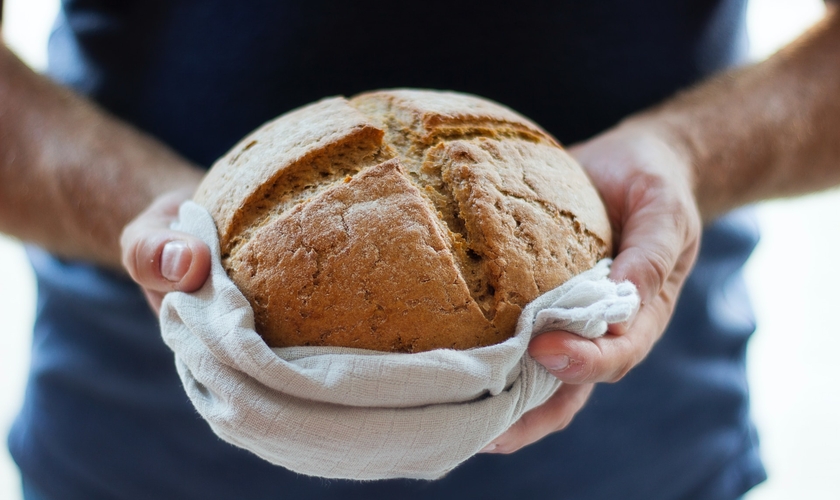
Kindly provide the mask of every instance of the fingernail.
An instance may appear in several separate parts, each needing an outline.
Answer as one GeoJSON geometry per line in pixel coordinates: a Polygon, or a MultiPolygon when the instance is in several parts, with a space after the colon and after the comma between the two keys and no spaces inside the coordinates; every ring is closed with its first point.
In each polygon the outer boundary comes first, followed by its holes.
{"type": "Polygon", "coordinates": [[[539,358],[538,361],[551,371],[561,371],[567,368],[570,364],[570,360],[569,356],[565,355],[556,355],[554,356],[544,356],[539,358]]]}
{"type": "Polygon", "coordinates": [[[494,443],[490,443],[479,451],[479,453],[485,453],[494,451],[498,446],[498,445],[494,443]]]}
{"type": "Polygon", "coordinates": [[[192,255],[189,247],[182,241],[171,241],[166,243],[162,251],[161,258],[161,273],[166,280],[173,282],[178,282],[183,278],[189,269],[192,255]]]}

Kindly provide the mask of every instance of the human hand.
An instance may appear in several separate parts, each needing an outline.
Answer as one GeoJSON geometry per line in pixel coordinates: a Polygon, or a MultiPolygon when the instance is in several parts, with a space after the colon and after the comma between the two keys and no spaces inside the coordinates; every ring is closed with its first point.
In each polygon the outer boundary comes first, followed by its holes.
{"type": "Polygon", "coordinates": [[[546,403],[528,412],[508,430],[482,451],[496,453],[511,453],[567,426],[583,406],[595,382],[617,382],[646,356],[669,323],[680,290],[696,258],[701,230],[701,221],[693,193],[693,173],[689,157],[665,128],[650,120],[627,121],[591,140],[571,148],[570,152],[586,169],[605,203],[617,244],[610,277],[614,281],[630,280],[638,287],[642,305],[636,316],[625,324],[611,325],[605,336],[591,340],[566,332],[546,332],[531,340],[529,354],[564,383],[546,403]]]}
{"type": "Polygon", "coordinates": [[[170,229],[170,224],[177,218],[179,205],[191,197],[192,190],[182,189],[163,194],[124,228],[120,240],[122,255],[122,263],[132,278],[141,286],[148,301],[154,311],[158,314],[163,297],[169,291],[193,292],[203,285],[210,273],[210,250],[204,242],[194,236],[170,229]]]}

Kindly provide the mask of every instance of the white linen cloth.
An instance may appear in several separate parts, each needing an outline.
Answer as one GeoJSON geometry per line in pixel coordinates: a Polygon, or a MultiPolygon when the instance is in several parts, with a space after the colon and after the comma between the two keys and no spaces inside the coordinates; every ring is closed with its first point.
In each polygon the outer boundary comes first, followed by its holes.
{"type": "Polygon", "coordinates": [[[163,338],[175,354],[177,369],[191,402],[218,436],[271,462],[305,475],[362,480],[397,478],[437,479],[490,443],[529,410],[543,403],[561,383],[526,353],[532,333],[561,328],[590,338],[604,334],[608,324],[628,320],[639,307],[639,298],[632,283],[617,284],[607,280],[608,260],[540,297],[522,311],[515,336],[500,344],[463,351],[441,350],[408,354],[330,347],[269,348],[255,331],[252,308],[221,267],[216,229],[208,211],[190,201],[181,206],[177,228],[198,236],[210,246],[213,257],[211,276],[201,289],[193,293],[170,292],[164,299],[160,315],[163,338]]]}

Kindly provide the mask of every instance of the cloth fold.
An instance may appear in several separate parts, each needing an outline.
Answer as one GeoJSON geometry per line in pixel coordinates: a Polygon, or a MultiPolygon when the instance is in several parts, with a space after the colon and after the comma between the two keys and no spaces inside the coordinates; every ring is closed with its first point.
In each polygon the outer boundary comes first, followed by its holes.
{"type": "Polygon", "coordinates": [[[216,228],[208,211],[192,202],[182,204],[176,229],[196,235],[210,246],[213,258],[210,278],[198,292],[190,293],[172,292],[164,298],[160,316],[163,339],[175,354],[176,366],[190,400],[218,436],[271,462],[303,474],[331,478],[366,480],[397,478],[437,479],[482,449],[529,410],[547,401],[561,383],[527,354],[527,344],[534,334],[559,328],[592,338],[605,334],[608,324],[629,320],[640,306],[634,285],[608,281],[608,259],[527,305],[520,317],[515,336],[500,344],[463,351],[441,350],[407,354],[332,347],[269,348],[255,331],[251,306],[222,269],[216,228]]]}

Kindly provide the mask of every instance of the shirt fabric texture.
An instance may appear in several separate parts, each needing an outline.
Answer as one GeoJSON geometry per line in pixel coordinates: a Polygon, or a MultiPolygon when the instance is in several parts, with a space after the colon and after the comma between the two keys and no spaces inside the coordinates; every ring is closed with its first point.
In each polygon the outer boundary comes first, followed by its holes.
{"type": "MultiPolygon", "coordinates": [[[[749,211],[725,216],[705,230],[697,266],[686,283],[671,324],[648,358],[617,384],[601,384],[569,427],[511,455],[479,455],[435,482],[399,480],[372,482],[327,481],[299,476],[218,440],[192,407],[177,377],[172,353],[161,341],[158,324],[137,287],[123,277],[85,263],[63,261],[32,247],[29,251],[39,290],[30,375],[24,405],[9,435],[9,447],[29,487],[53,499],[412,498],[713,499],[737,498],[764,478],[754,428],[749,419],[744,347],[755,326],[740,270],[758,239],[755,223],[749,211]]],[[[466,91],[502,102],[534,120],[567,145],[585,139],[694,82],[743,60],[745,0],[548,1],[383,1],[65,0],[50,42],[49,75],[163,141],[194,162],[208,166],[250,130],[281,113],[329,95],[405,86],[466,91]]]]}

